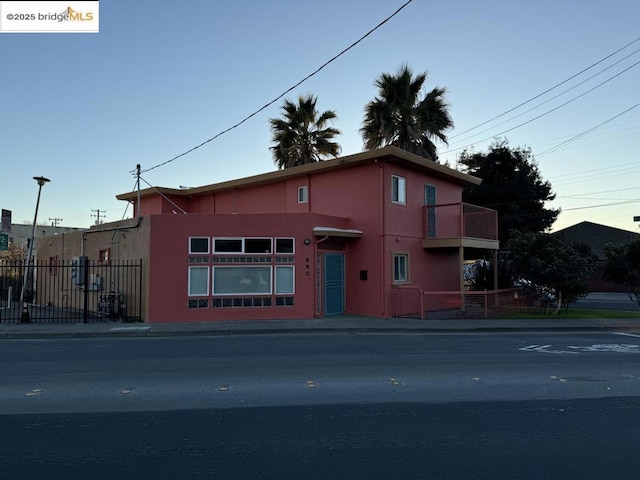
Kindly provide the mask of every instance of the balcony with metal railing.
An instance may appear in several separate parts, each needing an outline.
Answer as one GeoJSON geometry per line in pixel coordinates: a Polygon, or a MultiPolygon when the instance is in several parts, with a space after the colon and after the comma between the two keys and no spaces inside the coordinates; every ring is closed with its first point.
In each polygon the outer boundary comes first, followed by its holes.
{"type": "Polygon", "coordinates": [[[423,216],[423,248],[438,248],[467,247],[495,250],[499,248],[498,234],[497,211],[483,207],[464,203],[455,203],[451,204],[443,204],[424,207],[423,216]]]}

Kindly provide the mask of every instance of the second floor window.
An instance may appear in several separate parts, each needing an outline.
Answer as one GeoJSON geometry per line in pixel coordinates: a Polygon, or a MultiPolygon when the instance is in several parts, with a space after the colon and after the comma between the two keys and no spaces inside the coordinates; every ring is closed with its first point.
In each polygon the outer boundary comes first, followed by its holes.
{"type": "Polygon", "coordinates": [[[308,201],[308,186],[300,186],[302,187],[298,187],[298,203],[307,203],[308,201]]]}
{"type": "Polygon", "coordinates": [[[391,199],[393,203],[406,204],[406,179],[403,177],[392,175],[392,197],[391,199]]]}

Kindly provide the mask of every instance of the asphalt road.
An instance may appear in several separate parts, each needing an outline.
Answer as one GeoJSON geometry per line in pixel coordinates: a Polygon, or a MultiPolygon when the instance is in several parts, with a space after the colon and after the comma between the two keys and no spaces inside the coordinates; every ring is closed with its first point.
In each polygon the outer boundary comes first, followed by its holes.
{"type": "Polygon", "coordinates": [[[578,308],[596,309],[609,310],[628,311],[636,312],[640,310],[640,306],[629,298],[629,294],[625,293],[605,292],[598,292],[592,293],[577,301],[575,305],[578,308]]]}
{"type": "Polygon", "coordinates": [[[625,334],[535,334],[411,335],[310,335],[221,337],[1,341],[0,350],[0,478],[185,478],[298,479],[302,478],[569,479],[633,478],[640,465],[636,447],[640,432],[640,336],[625,334]]]}
{"type": "Polygon", "coordinates": [[[103,479],[124,478],[147,479],[231,479],[254,480],[277,479],[423,479],[469,480],[560,479],[636,479],[639,465],[637,440],[640,436],[640,407],[636,398],[607,398],[603,399],[423,404],[382,404],[244,408],[132,413],[1,416],[2,446],[0,453],[0,477],[10,479],[103,479]]]}

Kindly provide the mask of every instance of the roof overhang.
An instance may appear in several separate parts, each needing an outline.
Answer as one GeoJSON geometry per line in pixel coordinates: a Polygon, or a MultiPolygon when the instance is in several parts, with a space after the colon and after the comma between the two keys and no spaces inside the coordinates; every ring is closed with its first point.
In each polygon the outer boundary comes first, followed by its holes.
{"type": "Polygon", "coordinates": [[[313,229],[314,236],[330,237],[353,238],[362,238],[363,232],[358,230],[350,229],[344,229],[329,227],[318,226],[313,229]]]}
{"type": "MultiPolygon", "coordinates": [[[[249,187],[282,181],[286,179],[370,163],[395,162],[436,177],[445,179],[461,186],[479,185],[482,179],[469,175],[440,164],[428,159],[393,146],[387,146],[382,148],[299,166],[284,169],[234,180],[185,189],[179,189],[160,187],[147,188],[140,191],[140,197],[154,196],[160,194],[189,197],[222,191],[249,187]]],[[[117,195],[118,200],[134,201],[139,193],[134,191],[117,195]]]]}

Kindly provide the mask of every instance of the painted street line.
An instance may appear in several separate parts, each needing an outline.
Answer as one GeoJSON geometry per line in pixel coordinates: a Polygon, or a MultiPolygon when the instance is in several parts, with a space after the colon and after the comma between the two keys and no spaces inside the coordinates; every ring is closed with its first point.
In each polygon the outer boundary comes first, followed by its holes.
{"type": "Polygon", "coordinates": [[[571,350],[555,349],[551,349],[552,345],[540,345],[534,344],[519,349],[519,351],[558,354],[573,354],[597,352],[631,353],[640,353],[640,345],[628,344],[599,344],[587,346],[569,346],[563,347],[571,350]]]}
{"type": "Polygon", "coordinates": [[[151,328],[150,326],[129,326],[125,327],[118,327],[110,328],[110,331],[142,331],[147,330],[151,328]]]}
{"type": "Polygon", "coordinates": [[[579,352],[572,351],[558,350],[548,350],[553,345],[534,345],[536,344],[521,348],[518,350],[522,351],[528,351],[545,353],[556,354],[578,354],[579,352]]]}
{"type": "Polygon", "coordinates": [[[601,345],[581,346],[568,346],[568,348],[577,350],[583,352],[606,352],[629,353],[640,353],[640,345],[620,344],[599,344],[601,345]]]}
{"type": "Polygon", "coordinates": [[[640,338],[640,335],[636,334],[627,333],[621,332],[614,332],[613,334],[615,335],[626,336],[640,338]]]}

